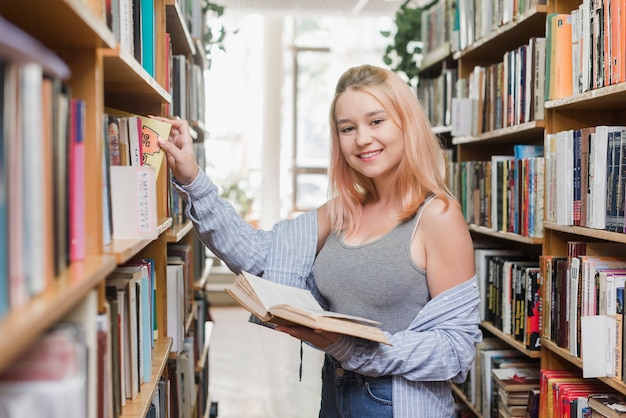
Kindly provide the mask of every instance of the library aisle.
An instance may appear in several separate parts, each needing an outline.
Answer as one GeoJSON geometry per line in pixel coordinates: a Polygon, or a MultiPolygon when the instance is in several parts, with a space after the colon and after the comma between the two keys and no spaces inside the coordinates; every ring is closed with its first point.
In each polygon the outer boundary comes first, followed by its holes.
{"type": "Polygon", "coordinates": [[[304,345],[302,382],[298,377],[300,357],[300,345],[298,341],[284,334],[247,322],[249,315],[243,308],[232,306],[211,306],[211,313],[214,323],[209,355],[210,359],[210,391],[212,400],[218,402],[218,418],[314,418],[318,416],[320,402],[322,353],[304,345]]]}

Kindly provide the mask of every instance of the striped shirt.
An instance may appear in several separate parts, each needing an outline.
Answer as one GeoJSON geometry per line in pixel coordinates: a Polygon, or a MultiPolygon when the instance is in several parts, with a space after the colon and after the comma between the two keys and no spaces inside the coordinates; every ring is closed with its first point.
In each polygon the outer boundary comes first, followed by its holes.
{"type": "MultiPolygon", "coordinates": [[[[324,350],[340,362],[345,369],[372,376],[393,375],[393,401],[394,417],[401,418],[429,417],[453,417],[454,403],[449,381],[460,383],[464,381],[475,356],[475,344],[483,338],[479,328],[479,296],[477,280],[473,278],[432,298],[414,319],[407,330],[387,335],[393,345],[389,346],[347,336],[343,336],[335,343],[324,350]]],[[[316,287],[312,274],[317,245],[317,211],[308,212],[292,220],[279,221],[271,230],[257,230],[244,221],[228,202],[219,197],[216,187],[202,171],[190,185],[182,186],[174,183],[180,194],[188,203],[186,211],[203,243],[235,273],[244,270],[282,284],[309,289],[324,308],[329,305],[316,287]]]]}

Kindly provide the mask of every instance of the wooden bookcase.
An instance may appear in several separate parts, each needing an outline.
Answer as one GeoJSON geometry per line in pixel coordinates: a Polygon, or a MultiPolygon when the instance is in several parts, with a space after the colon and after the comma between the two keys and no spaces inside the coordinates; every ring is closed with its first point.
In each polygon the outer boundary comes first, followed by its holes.
{"type": "MultiPolygon", "coordinates": [[[[480,36],[475,33],[476,38],[461,48],[460,33],[451,39],[459,41],[458,48],[453,44],[443,43],[423,57],[420,77],[430,78],[441,73],[443,68],[455,68],[458,73],[458,80],[468,80],[475,66],[487,67],[502,61],[505,53],[529,42],[532,37],[545,37],[545,24],[548,6],[544,5],[537,5],[516,16],[508,23],[499,25],[488,33],[480,36]]],[[[465,136],[451,136],[449,126],[434,126],[435,133],[449,135],[455,162],[488,161],[492,155],[513,155],[513,146],[517,144],[534,145],[543,145],[545,124],[543,120],[531,120],[526,122],[465,136]]],[[[529,256],[538,258],[543,252],[544,238],[508,232],[497,231],[492,228],[470,222],[469,226],[473,239],[477,242],[486,242],[495,248],[516,249],[529,256]]],[[[534,351],[526,349],[525,345],[514,339],[511,335],[505,334],[491,322],[484,321],[480,325],[485,336],[493,336],[504,342],[506,346],[516,349],[523,356],[534,359],[538,359],[543,356],[544,350],[534,351]]],[[[457,400],[466,405],[476,416],[482,417],[480,405],[475,405],[466,397],[462,388],[452,385],[457,400]]]]}
{"type": "MultiPolygon", "coordinates": [[[[513,144],[530,144],[543,145],[547,135],[563,131],[603,125],[623,125],[626,118],[626,84],[623,82],[544,102],[544,118],[468,136],[451,138],[456,154],[456,162],[488,160],[492,155],[512,155],[513,144]]],[[[503,54],[527,42],[533,37],[545,37],[547,18],[551,13],[570,13],[582,3],[578,0],[557,1],[549,0],[545,4],[534,6],[514,19],[452,54],[457,66],[459,79],[467,79],[475,66],[487,66],[502,60],[503,54]]],[[[577,226],[561,225],[551,221],[544,221],[542,226],[543,238],[535,238],[504,232],[497,232],[489,228],[469,223],[470,231],[477,240],[490,240],[505,248],[520,249],[526,254],[537,256],[547,255],[564,257],[568,255],[568,241],[583,241],[602,244],[606,250],[608,244],[613,256],[617,252],[626,253],[626,234],[577,226]]],[[[485,334],[495,336],[528,357],[539,358],[541,369],[569,370],[582,372],[583,360],[542,335],[540,351],[529,351],[489,322],[483,322],[481,326],[485,334]]],[[[426,77],[446,64],[450,65],[448,61],[449,50],[446,44],[424,57],[423,64],[426,77]]],[[[619,378],[600,377],[600,381],[621,393],[626,395],[626,384],[619,378]]],[[[471,404],[466,398],[463,391],[453,386],[457,398],[468,405],[475,415],[481,416],[480,409],[471,404]]],[[[544,301],[551,297],[549,292],[543,294],[544,301]]],[[[548,190],[546,182],[544,201],[548,198],[548,190]]],[[[544,321],[549,318],[544,311],[544,321]]],[[[624,27],[611,29],[620,31],[624,27]]]]}
{"type": "MultiPolygon", "coordinates": [[[[546,118],[546,135],[566,130],[573,130],[603,125],[623,125],[626,118],[626,83],[623,82],[548,101],[545,104],[546,118]]],[[[626,253],[626,234],[577,226],[565,226],[550,222],[544,222],[544,236],[543,255],[567,256],[567,242],[572,241],[581,241],[602,243],[626,253]]],[[[542,337],[542,346],[541,367],[547,369],[561,369],[582,371],[583,365],[582,357],[572,356],[569,350],[560,347],[554,342],[542,337]]],[[[550,2],[548,6],[548,13],[570,13],[579,6],[582,2],[569,0],[562,2],[550,2]]],[[[618,378],[601,377],[599,380],[621,393],[626,395],[626,384],[618,378]]],[[[623,21],[620,27],[617,31],[623,30],[623,21]]]]}
{"type": "MultiPolygon", "coordinates": [[[[105,0],[26,0],[18,2],[7,1],[0,4],[0,16],[26,32],[60,57],[70,67],[71,75],[65,82],[71,89],[71,95],[86,102],[86,128],[85,153],[87,160],[84,170],[86,185],[86,257],[84,261],[71,263],[66,271],[52,280],[44,292],[0,318],[0,373],[4,371],[43,334],[80,304],[94,290],[97,294],[99,312],[103,311],[105,304],[105,279],[119,265],[135,257],[147,257],[155,260],[156,296],[159,337],[154,346],[151,382],[143,384],[139,398],[127,401],[122,413],[123,417],[142,417],[146,415],[159,378],[167,375],[167,362],[176,354],[170,353],[171,339],[166,337],[166,272],[168,243],[188,243],[196,247],[196,254],[204,254],[189,221],[177,225],[169,215],[169,171],[164,160],[157,179],[158,238],[154,240],[115,240],[109,245],[103,244],[103,147],[104,143],[103,118],[106,106],[144,115],[164,115],[173,98],[166,88],[169,62],[165,52],[166,32],[170,34],[173,53],[185,55],[189,60],[206,61],[201,44],[191,36],[178,2],[174,0],[154,0],[155,22],[155,71],[152,77],[133,56],[121,48],[106,22],[105,0]]],[[[211,263],[194,271],[194,291],[203,293],[211,263]]],[[[208,343],[210,339],[211,323],[205,326],[206,344],[196,364],[196,373],[208,369],[208,343]]],[[[193,120],[196,136],[201,142],[204,137],[204,126],[201,120],[193,120]]],[[[194,407],[207,417],[211,399],[206,393],[207,405],[194,407]]],[[[185,320],[186,332],[193,328],[194,317],[185,320]]],[[[96,388],[88,387],[90,399],[96,388]]]]}

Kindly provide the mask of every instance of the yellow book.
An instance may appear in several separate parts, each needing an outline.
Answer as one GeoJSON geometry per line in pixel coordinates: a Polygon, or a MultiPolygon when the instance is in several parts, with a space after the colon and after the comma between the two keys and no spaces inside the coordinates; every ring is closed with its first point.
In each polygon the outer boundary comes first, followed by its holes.
{"type": "Polygon", "coordinates": [[[127,117],[138,117],[141,121],[141,141],[142,165],[149,165],[155,169],[157,179],[164,157],[164,153],[159,146],[158,137],[166,139],[170,136],[171,124],[145,116],[106,107],[105,110],[109,115],[127,117]]]}

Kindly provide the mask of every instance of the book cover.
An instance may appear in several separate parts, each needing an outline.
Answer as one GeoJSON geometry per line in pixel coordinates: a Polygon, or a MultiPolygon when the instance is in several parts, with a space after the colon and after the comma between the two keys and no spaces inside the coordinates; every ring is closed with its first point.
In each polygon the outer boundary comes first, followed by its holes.
{"type": "Polygon", "coordinates": [[[141,17],[141,64],[151,77],[155,77],[155,17],[154,0],[140,0],[141,17]]]}
{"type": "Polygon", "coordinates": [[[113,166],[110,171],[111,179],[111,199],[113,222],[113,239],[157,239],[158,233],[156,199],[156,181],[154,168],[147,166],[113,166]]]}
{"type": "Polygon", "coordinates": [[[225,289],[232,298],[262,321],[273,324],[284,325],[299,325],[315,329],[355,336],[390,345],[384,333],[378,326],[377,322],[364,318],[328,311],[324,311],[309,291],[272,282],[246,272],[242,271],[233,283],[225,289]]]}
{"type": "Polygon", "coordinates": [[[608,418],[626,417],[626,398],[623,394],[607,393],[600,394],[590,394],[588,398],[588,403],[590,408],[608,418]]]}
{"type": "Polygon", "coordinates": [[[167,336],[173,339],[170,352],[179,353],[182,349],[184,337],[184,330],[185,318],[184,313],[185,309],[184,304],[184,285],[183,266],[178,264],[176,265],[168,264],[166,277],[167,291],[167,304],[166,308],[167,316],[167,336]]]}

